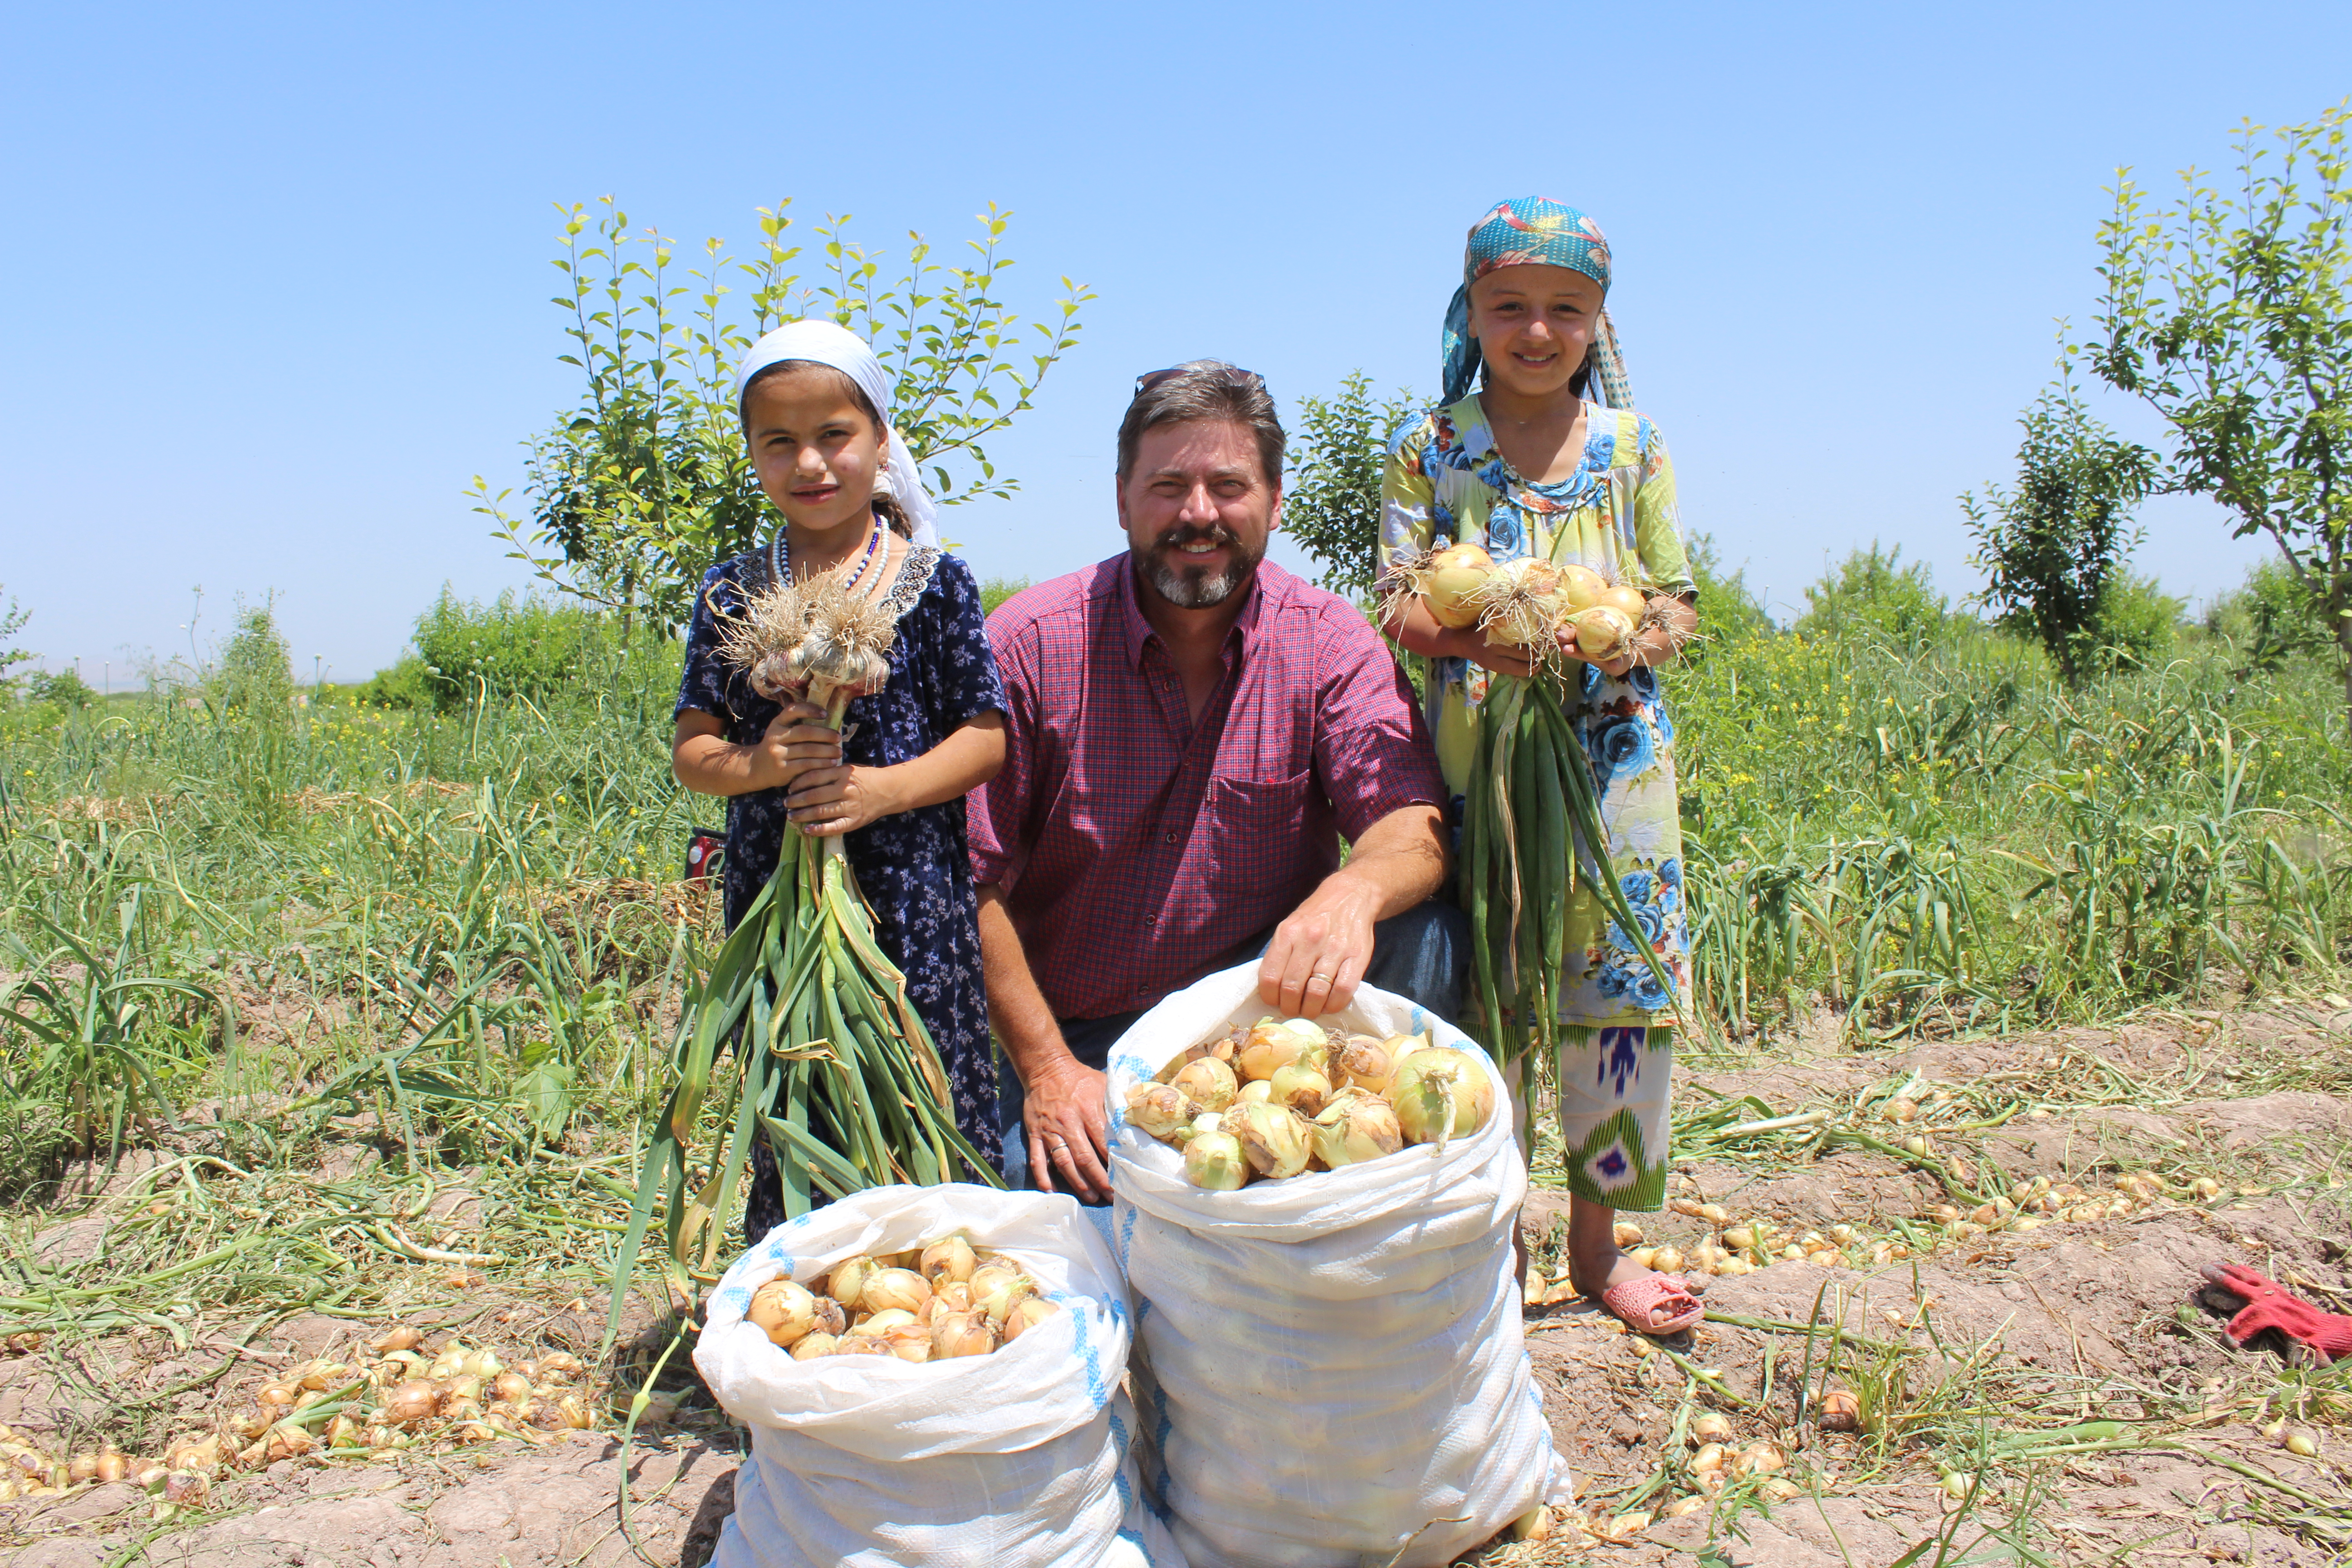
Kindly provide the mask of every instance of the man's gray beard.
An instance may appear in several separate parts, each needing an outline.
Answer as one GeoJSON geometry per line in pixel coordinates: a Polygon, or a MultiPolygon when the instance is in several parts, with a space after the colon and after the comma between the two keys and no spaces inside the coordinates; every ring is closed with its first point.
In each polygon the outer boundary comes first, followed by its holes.
{"type": "MultiPolygon", "coordinates": [[[[1150,582],[1161,596],[1177,608],[1196,609],[1213,607],[1223,603],[1249,581],[1263,555],[1234,560],[1223,574],[1204,578],[1181,569],[1171,556],[1175,545],[1171,542],[1154,552],[1144,563],[1150,582]]],[[[1238,551],[1238,540],[1221,540],[1238,551]]]]}

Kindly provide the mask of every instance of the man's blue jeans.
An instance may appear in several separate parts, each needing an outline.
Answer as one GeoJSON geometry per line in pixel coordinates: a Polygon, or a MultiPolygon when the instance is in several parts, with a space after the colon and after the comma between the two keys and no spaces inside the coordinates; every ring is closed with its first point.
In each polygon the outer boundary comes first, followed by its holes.
{"type": "MultiPolygon", "coordinates": [[[[1468,917],[1452,904],[1432,900],[1374,926],[1375,948],[1362,983],[1400,996],[1448,1021],[1459,1018],[1467,993],[1470,951],[1468,917]]],[[[1003,1130],[1003,1173],[1013,1190],[1025,1190],[1031,1184],[1025,1131],[1022,1123],[1024,1092],[1007,1058],[998,1055],[1000,1126],[1003,1130]]],[[[1064,1042],[1080,1063],[1099,1071],[1105,1068],[1109,1049],[1144,1011],[1137,1010],[1093,1019],[1061,1021],[1064,1042]]],[[[1231,964],[1262,956],[1274,933],[1272,928],[1232,955],[1231,964]]]]}

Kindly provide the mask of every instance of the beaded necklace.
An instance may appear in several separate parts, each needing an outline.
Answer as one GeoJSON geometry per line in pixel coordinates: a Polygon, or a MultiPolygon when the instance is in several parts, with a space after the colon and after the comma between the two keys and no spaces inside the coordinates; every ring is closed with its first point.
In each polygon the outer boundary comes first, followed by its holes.
{"type": "MultiPolygon", "coordinates": [[[[864,552],[845,584],[845,591],[856,591],[873,563],[884,532],[879,516],[873,516],[871,531],[864,552]]],[[[770,554],[772,574],[774,580],[781,584],[790,584],[793,580],[791,573],[787,528],[781,528],[772,541],[770,554]]]]}

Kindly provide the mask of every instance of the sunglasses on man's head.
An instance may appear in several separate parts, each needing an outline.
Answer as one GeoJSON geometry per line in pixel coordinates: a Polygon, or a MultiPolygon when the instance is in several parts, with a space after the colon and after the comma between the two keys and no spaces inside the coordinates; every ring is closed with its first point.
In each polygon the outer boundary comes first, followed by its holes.
{"type": "MultiPolygon", "coordinates": [[[[1184,366],[1164,368],[1143,374],[1136,378],[1132,396],[1139,397],[1152,388],[1184,372],[1184,366]]],[[[1231,367],[1252,381],[1263,382],[1256,373],[1231,367]]]]}

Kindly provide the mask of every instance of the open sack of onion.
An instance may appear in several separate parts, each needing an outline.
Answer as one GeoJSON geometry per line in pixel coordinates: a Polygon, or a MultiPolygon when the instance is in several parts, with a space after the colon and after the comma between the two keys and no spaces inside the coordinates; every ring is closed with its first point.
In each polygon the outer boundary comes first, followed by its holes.
{"type": "Polygon", "coordinates": [[[917,1364],[992,1353],[1060,1311],[1013,1257],[974,1247],[967,1235],[959,1231],[910,1252],[846,1258],[805,1285],[785,1279],[771,1279],[753,1293],[745,1317],[796,1361],[844,1356],[887,1356],[917,1364]]]}
{"type": "Polygon", "coordinates": [[[1140,1131],[1182,1152],[1187,1180],[1202,1189],[1235,1190],[1257,1179],[1286,1179],[1392,1156],[1410,1144],[1433,1144],[1441,1152],[1450,1140],[1478,1132],[1495,1112],[1496,1084],[1475,1057],[1432,1043],[1429,1036],[1334,1036],[1309,1020],[1267,1017],[1250,1026],[1236,1024],[1177,1053],[1151,1082],[1136,1085],[1127,1092],[1126,1117],[1140,1131]]]}

